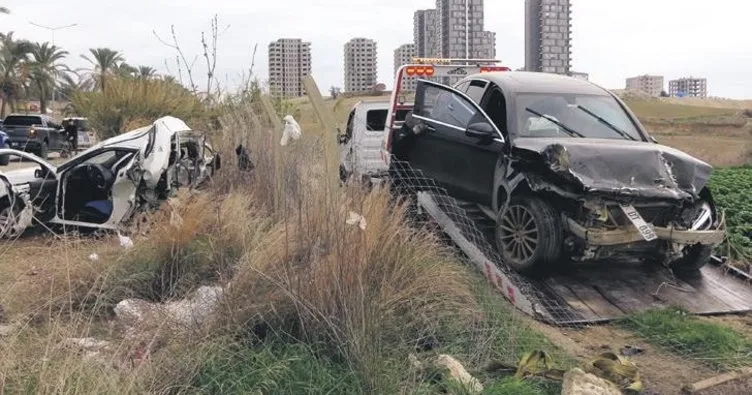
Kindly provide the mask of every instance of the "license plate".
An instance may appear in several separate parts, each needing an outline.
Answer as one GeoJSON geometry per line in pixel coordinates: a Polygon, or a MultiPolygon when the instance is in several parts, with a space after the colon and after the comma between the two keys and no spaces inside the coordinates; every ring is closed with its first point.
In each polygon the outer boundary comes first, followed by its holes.
{"type": "Polygon", "coordinates": [[[633,206],[629,205],[621,205],[621,209],[627,217],[637,229],[643,239],[647,241],[652,241],[657,239],[658,237],[653,229],[642,217],[639,213],[633,206]]]}

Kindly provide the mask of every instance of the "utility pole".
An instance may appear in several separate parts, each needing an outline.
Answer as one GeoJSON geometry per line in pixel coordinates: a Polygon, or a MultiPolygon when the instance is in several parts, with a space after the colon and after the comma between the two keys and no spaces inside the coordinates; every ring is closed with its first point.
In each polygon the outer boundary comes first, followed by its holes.
{"type": "MultiPolygon", "coordinates": [[[[51,41],[53,48],[55,45],[55,31],[59,30],[73,27],[79,24],[75,23],[67,25],[57,26],[48,26],[34,23],[30,21],[29,23],[34,26],[46,29],[51,31],[51,41]]],[[[56,78],[55,80],[54,78],[51,96],[51,104],[54,104],[55,102],[56,78]]]]}

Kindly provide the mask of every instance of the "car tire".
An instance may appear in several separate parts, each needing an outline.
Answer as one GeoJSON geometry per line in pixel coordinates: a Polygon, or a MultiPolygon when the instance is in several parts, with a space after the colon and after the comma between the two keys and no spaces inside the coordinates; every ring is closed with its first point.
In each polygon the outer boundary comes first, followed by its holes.
{"type": "Polygon", "coordinates": [[[43,141],[40,146],[38,153],[40,158],[46,160],[48,159],[48,145],[47,141],[43,141]]]}
{"type": "Polygon", "coordinates": [[[676,272],[692,274],[699,271],[703,267],[710,262],[714,247],[706,245],[696,244],[696,245],[685,247],[684,256],[671,263],[671,268],[676,272]]]}
{"type": "Polygon", "coordinates": [[[505,264],[518,272],[528,275],[540,275],[545,274],[562,258],[563,244],[563,228],[560,216],[551,204],[541,198],[532,196],[519,196],[512,198],[508,206],[505,210],[498,213],[495,230],[495,236],[497,247],[505,264]]]}
{"type": "MultiPolygon", "coordinates": [[[[0,164],[1,166],[5,166],[9,164],[10,156],[11,155],[0,155],[0,164]]],[[[6,142],[3,146],[3,147],[1,148],[10,149],[10,147],[8,143],[6,142]]]]}

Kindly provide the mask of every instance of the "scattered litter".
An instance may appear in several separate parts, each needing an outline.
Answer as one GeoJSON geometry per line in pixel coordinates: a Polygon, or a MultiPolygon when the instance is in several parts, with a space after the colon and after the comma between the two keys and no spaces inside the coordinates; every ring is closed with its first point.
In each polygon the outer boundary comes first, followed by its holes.
{"type": "Polygon", "coordinates": [[[297,140],[301,137],[302,133],[301,129],[299,125],[291,115],[286,115],[283,119],[285,123],[285,126],[280,144],[283,146],[287,145],[290,139],[297,140]]]}
{"type": "Polygon", "coordinates": [[[645,351],[641,348],[636,346],[627,345],[620,350],[621,355],[626,356],[631,356],[639,354],[645,351]]]}
{"type": "Polygon", "coordinates": [[[201,286],[190,298],[160,304],[152,303],[139,299],[125,299],[118,303],[114,309],[116,316],[127,325],[132,327],[143,323],[150,318],[160,320],[166,319],[173,323],[184,327],[199,326],[214,312],[224,292],[223,288],[216,286],[201,286]]]}
{"type": "Polygon", "coordinates": [[[133,241],[127,236],[125,236],[121,235],[118,231],[118,236],[120,244],[120,245],[126,249],[131,249],[134,245],[133,241]]]}
{"type": "Polygon", "coordinates": [[[235,150],[238,162],[238,166],[239,170],[244,171],[249,171],[254,169],[255,167],[251,159],[251,154],[249,150],[241,144],[236,147],[235,150]]]}
{"type": "Polygon", "coordinates": [[[579,368],[574,368],[564,374],[562,389],[562,395],[578,395],[587,394],[610,395],[621,395],[622,393],[614,384],[593,374],[586,373],[579,368]]]}
{"type": "Polygon", "coordinates": [[[107,341],[102,340],[98,340],[94,338],[69,338],[65,341],[68,345],[79,348],[82,350],[93,351],[98,351],[108,347],[110,343],[107,341]]]}
{"type": "Polygon", "coordinates": [[[605,352],[585,363],[583,367],[585,372],[594,374],[617,385],[624,390],[629,390],[639,392],[643,389],[638,369],[634,363],[611,352],[605,352]]]}
{"type": "Polygon", "coordinates": [[[448,369],[451,377],[455,380],[469,389],[473,393],[481,393],[483,390],[483,386],[477,379],[470,375],[460,362],[448,355],[444,354],[438,356],[437,364],[448,369]]]}
{"type": "Polygon", "coordinates": [[[99,259],[99,255],[97,253],[93,253],[88,256],[89,260],[94,261],[98,261],[99,259]]]}
{"type": "Polygon", "coordinates": [[[735,371],[723,373],[689,385],[685,385],[682,389],[685,393],[694,394],[705,390],[731,381],[735,381],[752,377],[752,367],[746,367],[735,371]]]}
{"type": "Polygon", "coordinates": [[[353,225],[358,224],[361,230],[365,230],[367,225],[366,218],[361,215],[351,211],[348,214],[348,219],[347,217],[346,223],[349,225],[353,225]]]}

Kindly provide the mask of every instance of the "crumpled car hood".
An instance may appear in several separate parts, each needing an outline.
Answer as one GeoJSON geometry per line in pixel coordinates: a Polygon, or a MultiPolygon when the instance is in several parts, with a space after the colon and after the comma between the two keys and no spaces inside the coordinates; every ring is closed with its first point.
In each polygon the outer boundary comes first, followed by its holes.
{"type": "Polygon", "coordinates": [[[514,151],[520,155],[525,151],[537,154],[551,171],[575,183],[586,192],[604,194],[614,196],[682,200],[693,200],[706,185],[713,169],[710,165],[681,151],[660,144],[622,140],[579,138],[516,138],[513,143],[514,151]]]}

